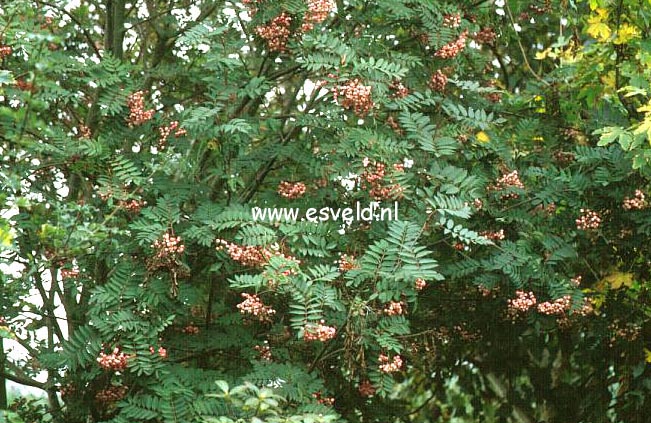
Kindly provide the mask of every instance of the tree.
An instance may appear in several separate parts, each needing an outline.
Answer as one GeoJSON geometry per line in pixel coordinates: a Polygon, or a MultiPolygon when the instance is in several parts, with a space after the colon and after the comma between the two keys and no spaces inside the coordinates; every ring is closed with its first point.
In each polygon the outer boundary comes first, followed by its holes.
{"type": "Polygon", "coordinates": [[[648,7],[632,2],[497,2],[322,1],[162,2],[87,1],[74,8],[60,1],[13,0],[1,8],[0,134],[3,218],[0,224],[3,258],[14,270],[5,274],[0,296],[7,329],[0,332],[22,346],[29,359],[8,358],[1,376],[46,391],[48,407],[15,406],[26,421],[30,412],[61,422],[351,421],[356,422],[514,421],[642,422],[648,410],[648,253],[642,248],[649,236],[648,185],[643,108],[648,96],[647,59],[648,7]],[[399,211],[399,220],[367,222],[315,210],[320,221],[253,218],[253,211],[274,208],[308,209],[353,210],[376,202],[399,211]]]}

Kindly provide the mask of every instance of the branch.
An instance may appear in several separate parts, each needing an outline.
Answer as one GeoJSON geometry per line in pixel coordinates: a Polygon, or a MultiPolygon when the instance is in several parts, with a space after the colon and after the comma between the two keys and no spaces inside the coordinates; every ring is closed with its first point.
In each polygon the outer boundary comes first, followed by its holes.
{"type": "Polygon", "coordinates": [[[101,60],[102,57],[91,35],[86,28],[88,26],[83,24],[70,12],[54,4],[47,1],[41,1],[39,2],[55,9],[61,13],[66,14],[79,28],[85,37],[88,43],[92,48],[99,59],[101,60]]]}
{"type": "MultiPolygon", "coordinates": [[[[19,384],[29,386],[36,387],[45,390],[45,383],[39,382],[33,379],[28,377],[24,374],[20,375],[9,373],[4,370],[0,370],[0,376],[19,384]]],[[[9,361],[6,361],[7,365],[19,373],[23,373],[16,365],[9,361]]]]}
{"type": "Polygon", "coordinates": [[[516,35],[516,39],[523,58],[524,63],[527,69],[537,80],[549,86],[550,84],[534,71],[529,62],[527,58],[527,55],[519,35],[517,31],[515,31],[515,22],[512,13],[507,0],[505,3],[505,8],[507,12],[511,25],[516,35]]]}

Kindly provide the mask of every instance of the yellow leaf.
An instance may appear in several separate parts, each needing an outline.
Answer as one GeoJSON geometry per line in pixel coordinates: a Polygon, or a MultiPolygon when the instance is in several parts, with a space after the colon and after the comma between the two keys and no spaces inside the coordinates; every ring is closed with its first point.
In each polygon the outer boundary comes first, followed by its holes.
{"type": "Polygon", "coordinates": [[[608,25],[600,21],[599,17],[593,17],[587,20],[589,24],[587,28],[587,33],[592,37],[602,42],[606,41],[610,38],[611,34],[611,30],[608,25]]]}
{"type": "Polygon", "coordinates": [[[613,271],[608,275],[603,278],[596,284],[595,288],[599,291],[603,291],[609,289],[615,290],[624,287],[630,287],[633,282],[633,273],[626,273],[617,271],[613,271]]]}
{"type": "Polygon", "coordinates": [[[4,230],[6,229],[0,227],[0,246],[3,246],[8,247],[12,245],[13,237],[13,236],[10,230],[4,230]]]}
{"type": "Polygon", "coordinates": [[[604,8],[599,7],[595,9],[596,15],[593,15],[588,18],[588,25],[586,30],[589,35],[594,38],[602,42],[607,41],[610,37],[612,32],[609,26],[604,22],[608,17],[608,10],[604,8]]]}
{"type": "Polygon", "coordinates": [[[548,48],[544,50],[536,53],[535,55],[535,59],[539,60],[543,60],[544,59],[550,54],[551,50],[551,48],[548,48]]]}
{"type": "Polygon", "coordinates": [[[617,36],[613,43],[617,44],[625,44],[635,38],[639,38],[640,34],[639,30],[635,27],[626,23],[622,24],[617,32],[617,36]]]}
{"type": "Polygon", "coordinates": [[[611,88],[615,88],[616,84],[616,76],[614,71],[611,71],[604,75],[600,78],[605,87],[611,88]]]}
{"type": "Polygon", "coordinates": [[[479,131],[475,136],[478,142],[482,143],[486,143],[490,141],[490,137],[483,131],[479,131]]]}
{"type": "MultiPolygon", "coordinates": [[[[645,360],[646,363],[651,363],[651,350],[644,348],[645,360]]],[[[651,0],[650,1],[651,3],[651,0]]]]}
{"type": "Polygon", "coordinates": [[[594,9],[596,10],[594,11],[598,14],[598,18],[601,20],[604,20],[608,18],[609,13],[608,9],[599,7],[601,8],[594,9]]]}
{"type": "Polygon", "coordinates": [[[651,143],[651,113],[646,113],[644,119],[641,123],[634,131],[635,134],[640,134],[645,133],[650,143],[651,143]]]}

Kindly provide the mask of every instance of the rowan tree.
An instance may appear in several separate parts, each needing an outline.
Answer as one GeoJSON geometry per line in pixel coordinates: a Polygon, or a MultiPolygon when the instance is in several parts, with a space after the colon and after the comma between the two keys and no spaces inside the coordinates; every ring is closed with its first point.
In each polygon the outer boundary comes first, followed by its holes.
{"type": "Polygon", "coordinates": [[[18,400],[9,418],[18,421],[93,422],[568,422],[643,422],[650,409],[649,292],[649,148],[649,4],[630,0],[472,2],[319,0],[166,1],[84,0],[75,5],[62,1],[11,0],[0,6],[0,175],[2,179],[0,233],[4,271],[0,293],[0,335],[24,355],[1,356],[0,377],[45,391],[47,405],[18,400]],[[399,209],[399,221],[253,221],[252,208],[344,208],[374,202],[399,209]]]}

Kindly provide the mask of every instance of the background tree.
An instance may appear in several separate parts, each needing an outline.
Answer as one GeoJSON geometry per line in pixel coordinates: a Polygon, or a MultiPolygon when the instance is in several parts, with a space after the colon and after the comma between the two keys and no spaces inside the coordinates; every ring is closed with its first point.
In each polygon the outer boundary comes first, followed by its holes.
{"type": "Polygon", "coordinates": [[[1,8],[0,134],[3,217],[0,226],[4,262],[13,266],[2,279],[2,334],[20,345],[28,358],[7,358],[2,377],[46,391],[47,407],[18,402],[13,406],[25,421],[35,418],[69,422],[391,421],[642,422],[648,411],[648,252],[644,250],[649,234],[646,103],[648,95],[648,4],[633,1],[541,2],[277,1],[126,2],[121,0],[85,1],[74,7],[63,2],[13,0],[1,8]],[[399,222],[254,222],[251,207],[347,207],[359,202],[399,203],[399,222]]]}

